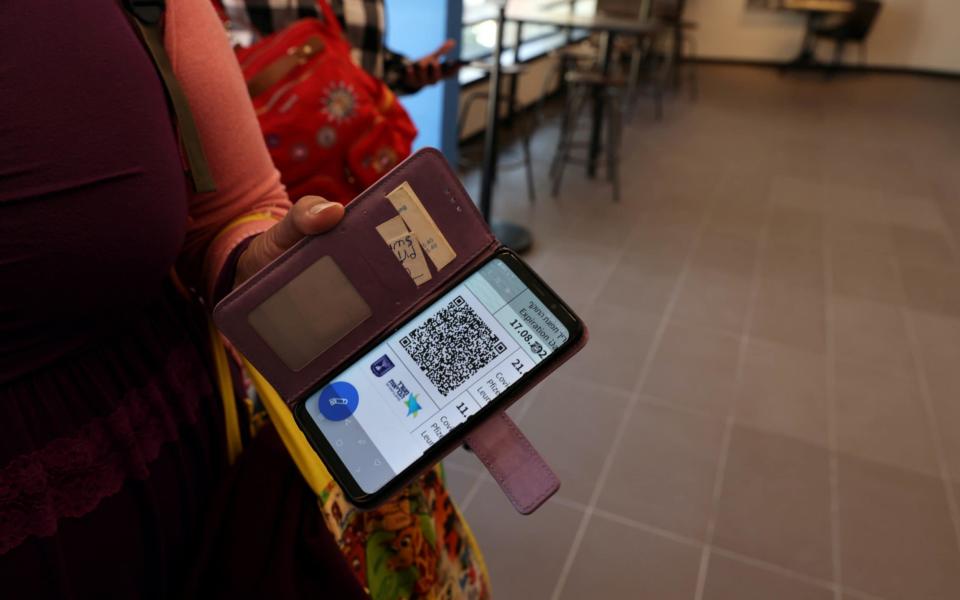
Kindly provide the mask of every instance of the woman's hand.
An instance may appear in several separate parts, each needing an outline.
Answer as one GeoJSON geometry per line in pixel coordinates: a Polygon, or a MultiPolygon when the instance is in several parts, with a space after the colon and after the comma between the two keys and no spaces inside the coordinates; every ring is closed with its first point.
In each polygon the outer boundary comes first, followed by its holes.
{"type": "Polygon", "coordinates": [[[457,45],[454,40],[448,39],[435,51],[413,62],[407,66],[403,83],[412,90],[418,90],[428,85],[434,84],[445,78],[454,75],[459,71],[459,67],[452,69],[445,73],[440,59],[451,51],[457,45]]]}
{"type": "Polygon", "coordinates": [[[330,202],[318,196],[305,196],[298,201],[281,221],[254,238],[238,260],[234,288],[277,257],[305,236],[323,233],[336,227],[344,215],[344,208],[341,204],[330,202]]]}

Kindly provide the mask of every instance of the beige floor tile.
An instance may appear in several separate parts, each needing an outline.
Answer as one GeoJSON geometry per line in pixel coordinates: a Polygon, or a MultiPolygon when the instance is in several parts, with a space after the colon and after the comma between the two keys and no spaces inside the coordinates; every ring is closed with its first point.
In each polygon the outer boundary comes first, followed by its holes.
{"type": "MultiPolygon", "coordinates": [[[[661,600],[688,600],[694,597],[701,552],[700,548],[661,537],[594,516],[591,520],[561,596],[565,600],[579,600],[593,598],[647,598],[661,600]]],[[[549,596],[530,595],[529,599],[549,596]]]]}
{"type": "Polygon", "coordinates": [[[926,379],[930,392],[934,423],[939,435],[947,468],[950,475],[955,481],[960,481],[960,400],[960,372],[954,364],[954,369],[930,371],[926,372],[926,379]]]}
{"type": "Polygon", "coordinates": [[[883,598],[918,600],[940,600],[960,597],[960,555],[946,500],[944,487],[940,479],[919,474],[865,460],[842,456],[839,467],[840,527],[844,584],[883,598]]]}
{"type": "Polygon", "coordinates": [[[702,237],[693,258],[690,270],[681,288],[673,314],[674,318],[689,325],[712,328],[737,333],[741,332],[746,313],[757,250],[757,240],[708,228],[702,237]]]}
{"type": "Polygon", "coordinates": [[[824,194],[825,212],[830,218],[841,217],[851,218],[881,223],[887,223],[884,213],[884,197],[881,189],[870,186],[854,186],[827,182],[824,186],[824,194]]]}
{"type": "Polygon", "coordinates": [[[960,396],[960,371],[957,367],[960,359],[960,320],[940,317],[920,313],[912,315],[917,334],[924,373],[930,394],[935,424],[939,433],[949,473],[956,481],[960,481],[960,404],[957,400],[960,396]]]}
{"type": "Polygon", "coordinates": [[[757,253],[757,244],[755,240],[741,236],[714,231],[708,228],[701,237],[692,262],[692,269],[722,273],[727,275],[748,279],[752,276],[757,253]]]}
{"type": "Polygon", "coordinates": [[[702,269],[692,269],[688,274],[680,290],[672,313],[675,320],[691,326],[716,329],[738,335],[743,329],[749,303],[751,282],[747,278],[714,270],[702,269]]]}
{"type": "Polygon", "coordinates": [[[813,352],[823,353],[826,348],[825,298],[823,292],[812,292],[769,279],[764,279],[760,283],[750,329],[751,336],[813,352]]]}
{"type": "Polygon", "coordinates": [[[934,266],[953,267],[957,266],[957,259],[954,252],[947,239],[940,231],[903,226],[893,226],[891,229],[895,252],[898,259],[904,264],[913,264],[927,266],[934,266]]]}
{"type": "Polygon", "coordinates": [[[824,208],[824,192],[822,184],[818,181],[809,177],[779,176],[774,175],[771,179],[769,195],[770,201],[777,206],[784,206],[810,210],[820,210],[824,208]]]}
{"type": "Polygon", "coordinates": [[[901,269],[901,273],[908,304],[913,308],[920,311],[949,316],[960,317],[960,269],[951,269],[905,265],[901,269]]]}
{"type": "Polygon", "coordinates": [[[710,230],[737,235],[751,239],[756,239],[764,225],[770,201],[770,173],[762,172],[730,172],[723,177],[716,191],[716,200],[708,226],[710,230]]]}
{"type": "Polygon", "coordinates": [[[446,487],[456,502],[462,504],[476,481],[478,476],[479,471],[465,470],[457,464],[444,460],[444,470],[446,487]]]}
{"type": "Polygon", "coordinates": [[[896,372],[909,372],[913,370],[913,359],[901,309],[893,305],[838,297],[832,300],[834,341],[836,356],[841,361],[871,365],[891,369],[896,372]]]}
{"type": "Polygon", "coordinates": [[[884,213],[891,224],[917,228],[927,230],[942,231],[945,226],[943,216],[936,202],[932,198],[912,195],[904,195],[889,191],[884,196],[884,213]]]}
{"type": "Polygon", "coordinates": [[[824,218],[820,212],[798,207],[775,205],[769,216],[768,229],[769,239],[783,243],[790,243],[812,247],[816,247],[823,242],[824,218]]]}
{"type": "Polygon", "coordinates": [[[960,482],[960,392],[960,319],[943,318],[920,313],[911,316],[916,332],[925,377],[930,392],[935,425],[939,433],[949,471],[954,480],[960,482]]]}
{"type": "Polygon", "coordinates": [[[802,245],[786,243],[771,237],[764,250],[761,260],[761,274],[764,279],[790,285],[813,292],[822,292],[825,284],[824,267],[824,256],[820,245],[802,245]]]}
{"type": "Polygon", "coordinates": [[[453,451],[444,458],[444,462],[452,464],[461,471],[468,471],[479,472],[484,468],[482,464],[476,456],[471,452],[466,450],[461,446],[453,451]]]}
{"type": "Polygon", "coordinates": [[[898,305],[905,302],[905,295],[902,289],[895,264],[890,256],[882,253],[845,249],[831,253],[832,279],[832,290],[835,295],[857,299],[861,299],[898,305]]]}
{"type": "Polygon", "coordinates": [[[544,382],[538,398],[522,421],[523,431],[562,480],[561,496],[586,504],[589,500],[605,459],[611,450],[612,439],[624,412],[629,398],[626,394],[608,391],[585,382],[557,375],[544,382]],[[590,413],[590,427],[584,427],[585,409],[590,413]]]}
{"type": "Polygon", "coordinates": [[[598,508],[644,523],[696,539],[704,539],[712,500],[724,425],[722,421],[648,403],[642,400],[633,413],[625,436],[617,449],[605,488],[598,501],[598,508]]]}
{"type": "Polygon", "coordinates": [[[928,426],[923,402],[917,382],[912,375],[904,376],[888,368],[845,363],[838,363],[835,371],[838,450],[883,464],[933,475],[939,473],[935,450],[928,426]]]}
{"type": "Polygon", "coordinates": [[[803,580],[786,576],[778,572],[769,570],[746,563],[736,559],[713,553],[710,559],[704,591],[703,600],[833,600],[833,592],[829,588],[813,585],[803,580]]]}
{"type": "Polygon", "coordinates": [[[887,256],[893,256],[893,243],[890,229],[885,223],[847,216],[834,216],[830,215],[826,224],[826,239],[832,251],[834,258],[847,252],[866,253],[887,256]]]}
{"type": "Polygon", "coordinates": [[[478,493],[466,510],[465,515],[483,551],[492,582],[493,597],[505,600],[526,600],[536,598],[548,598],[559,575],[582,517],[581,511],[549,501],[532,515],[524,516],[517,513],[496,484],[489,481],[483,483],[478,493]]]}
{"type": "Polygon", "coordinates": [[[616,306],[657,315],[664,310],[673,292],[694,239],[694,231],[685,228],[665,229],[644,225],[637,229],[627,243],[623,257],[617,264],[597,298],[598,304],[616,306]]]}
{"type": "MultiPolygon", "coordinates": [[[[679,228],[690,228],[698,226],[704,218],[708,207],[708,203],[704,194],[696,192],[692,193],[685,190],[680,190],[674,189],[661,190],[645,198],[639,213],[639,222],[646,227],[667,230],[679,228]]],[[[660,185],[671,185],[671,176],[665,173],[657,176],[665,179],[660,185]]]]}
{"type": "Polygon", "coordinates": [[[808,575],[825,579],[832,579],[828,453],[825,449],[786,437],[737,426],[733,431],[718,511],[714,545],[808,575]]]}
{"type": "Polygon", "coordinates": [[[621,263],[612,273],[596,299],[597,304],[617,307],[657,315],[664,311],[676,287],[679,276],[679,270],[665,273],[642,273],[621,263]]]}
{"type": "Polygon", "coordinates": [[[773,433],[794,437],[823,447],[827,446],[827,429],[826,366],[824,356],[778,344],[750,339],[745,355],[737,401],[736,417],[738,422],[773,433]]]}
{"type": "Polygon", "coordinates": [[[599,250],[595,247],[572,243],[563,253],[551,253],[536,270],[543,280],[562,298],[576,310],[586,307],[596,296],[609,277],[618,257],[618,253],[611,250],[599,250]]]}
{"type": "Polygon", "coordinates": [[[736,386],[736,373],[740,338],[729,334],[690,327],[679,323],[671,323],[666,329],[642,392],[690,408],[723,417],[730,409],[736,386]]]}
{"type": "Polygon", "coordinates": [[[590,337],[587,346],[567,363],[560,367],[558,372],[572,379],[579,379],[632,392],[636,385],[641,367],[649,349],[659,319],[637,311],[610,306],[599,306],[583,311],[580,315],[588,328],[590,337]]]}

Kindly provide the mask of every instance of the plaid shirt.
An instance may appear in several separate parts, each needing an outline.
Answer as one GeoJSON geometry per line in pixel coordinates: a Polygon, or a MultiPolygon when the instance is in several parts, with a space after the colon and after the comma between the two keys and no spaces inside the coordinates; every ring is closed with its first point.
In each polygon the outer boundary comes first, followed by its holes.
{"type": "MultiPolygon", "coordinates": [[[[407,58],[386,48],[384,44],[385,28],[384,0],[328,0],[339,21],[350,46],[353,61],[374,77],[382,80],[392,89],[400,93],[405,93],[413,91],[404,85],[406,67],[411,63],[407,58]]],[[[248,46],[259,38],[283,29],[299,19],[316,17],[320,14],[315,4],[325,0],[220,0],[230,21],[229,29],[233,43],[237,45],[248,46]]]]}

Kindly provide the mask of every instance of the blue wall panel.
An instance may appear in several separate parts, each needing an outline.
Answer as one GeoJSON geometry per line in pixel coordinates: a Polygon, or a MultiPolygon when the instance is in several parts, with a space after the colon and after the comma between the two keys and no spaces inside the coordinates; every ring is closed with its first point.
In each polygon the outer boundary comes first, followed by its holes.
{"type": "MultiPolygon", "coordinates": [[[[412,58],[418,58],[433,51],[447,39],[453,39],[460,43],[462,24],[462,2],[458,0],[386,0],[387,44],[390,49],[412,58]]],[[[457,150],[456,122],[459,99],[459,83],[455,77],[446,80],[440,84],[428,87],[415,94],[401,97],[401,101],[408,111],[419,129],[419,134],[415,142],[415,149],[430,146],[440,148],[451,163],[456,164],[457,150]]],[[[452,54],[459,55],[456,49],[452,54]]]]}

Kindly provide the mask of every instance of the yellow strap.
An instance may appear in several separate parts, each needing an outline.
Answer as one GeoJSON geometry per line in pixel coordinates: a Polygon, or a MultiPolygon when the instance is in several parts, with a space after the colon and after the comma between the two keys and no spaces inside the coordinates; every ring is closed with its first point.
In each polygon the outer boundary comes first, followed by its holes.
{"type": "Polygon", "coordinates": [[[281,439],[307,483],[318,496],[333,479],[297,425],[289,408],[273,388],[247,360],[243,359],[246,368],[253,382],[259,397],[281,439]]]}
{"type": "Polygon", "coordinates": [[[281,221],[282,216],[273,212],[266,211],[258,212],[245,214],[232,220],[220,230],[214,238],[213,243],[218,240],[228,232],[241,225],[249,222],[269,220],[276,222],[281,221]]]}
{"type": "Polygon", "coordinates": [[[208,319],[208,327],[219,389],[223,406],[226,435],[228,461],[231,466],[242,451],[242,440],[237,409],[237,403],[226,351],[222,340],[212,321],[208,319]]]}

